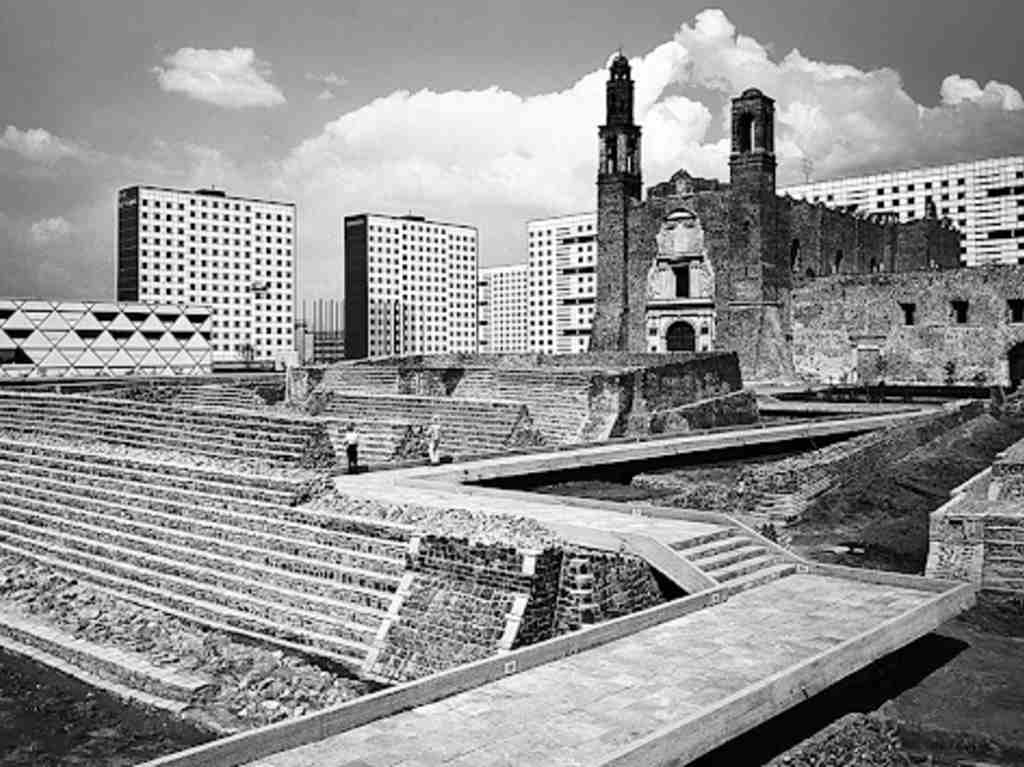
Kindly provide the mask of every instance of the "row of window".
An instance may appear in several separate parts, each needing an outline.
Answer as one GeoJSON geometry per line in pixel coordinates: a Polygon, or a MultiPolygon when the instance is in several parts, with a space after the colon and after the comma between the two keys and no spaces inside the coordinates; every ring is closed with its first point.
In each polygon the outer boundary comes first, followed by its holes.
{"type": "MultiPolygon", "coordinates": [[[[251,205],[246,204],[226,202],[222,204],[216,200],[196,199],[192,197],[189,201],[190,207],[209,207],[217,209],[251,212],[251,205]]],[[[160,208],[185,210],[184,203],[165,200],[162,204],[160,199],[141,198],[141,206],[160,208]]],[[[254,214],[256,218],[264,218],[270,220],[275,219],[275,214],[258,210],[254,214]]],[[[291,221],[291,214],[276,213],[276,221],[291,221]]]]}
{"type": "MultiPolygon", "coordinates": [[[[967,300],[958,299],[950,301],[950,318],[956,324],[968,324],[970,304],[967,300]]],[[[1024,323],[1024,299],[1007,299],[1006,304],[1006,319],[1013,324],[1019,324],[1024,323]]],[[[903,325],[908,326],[917,325],[917,304],[910,302],[900,302],[899,306],[903,313],[903,325]]]]}

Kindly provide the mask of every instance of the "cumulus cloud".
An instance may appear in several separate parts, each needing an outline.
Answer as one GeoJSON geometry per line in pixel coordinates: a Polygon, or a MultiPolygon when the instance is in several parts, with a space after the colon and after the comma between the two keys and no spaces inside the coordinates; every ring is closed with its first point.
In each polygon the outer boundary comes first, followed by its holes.
{"type": "Polygon", "coordinates": [[[199,49],[186,47],[165,58],[166,68],[158,67],[154,69],[161,88],[166,91],[183,93],[193,99],[227,108],[270,107],[284,104],[286,100],[282,92],[270,81],[271,69],[269,64],[256,58],[253,49],[236,47],[231,49],[199,49]]]}
{"type": "Polygon", "coordinates": [[[45,246],[68,239],[72,232],[72,225],[63,217],[52,217],[33,222],[30,228],[30,235],[33,243],[39,246],[45,246]]]}
{"type": "Polygon", "coordinates": [[[324,89],[318,94],[317,99],[321,101],[326,101],[331,100],[335,97],[333,92],[329,89],[324,89]]]}
{"type": "Polygon", "coordinates": [[[1008,111],[1014,111],[1024,109],[1024,99],[1018,90],[1009,85],[990,80],[982,90],[976,80],[953,74],[943,80],[940,90],[941,102],[946,105],[954,106],[967,102],[971,102],[1008,111]]]}
{"type": "Polygon", "coordinates": [[[8,125],[0,138],[0,149],[11,151],[32,162],[47,165],[52,165],[63,159],[74,159],[82,161],[90,161],[96,158],[97,154],[85,146],[77,142],[59,137],[41,128],[22,130],[13,125],[8,125]]]}

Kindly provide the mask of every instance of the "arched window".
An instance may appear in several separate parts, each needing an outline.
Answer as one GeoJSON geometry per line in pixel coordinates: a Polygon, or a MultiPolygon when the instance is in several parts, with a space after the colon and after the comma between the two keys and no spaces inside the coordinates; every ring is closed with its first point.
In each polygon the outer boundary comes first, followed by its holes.
{"type": "Polygon", "coordinates": [[[696,350],[696,335],[693,327],[688,322],[682,321],[678,321],[670,325],[666,333],[666,347],[668,352],[684,352],[696,350]]]}
{"type": "Polygon", "coordinates": [[[796,271],[800,254],[800,242],[798,238],[794,238],[792,241],[790,251],[790,263],[791,271],[796,271]]]}
{"type": "Polygon", "coordinates": [[[754,116],[749,114],[744,114],[739,117],[738,122],[738,126],[739,149],[740,153],[750,153],[754,147],[754,116]]]}

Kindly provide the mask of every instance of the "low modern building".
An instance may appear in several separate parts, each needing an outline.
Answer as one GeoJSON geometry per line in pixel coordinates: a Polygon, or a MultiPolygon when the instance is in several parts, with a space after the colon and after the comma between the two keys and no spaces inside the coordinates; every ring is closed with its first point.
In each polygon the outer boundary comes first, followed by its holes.
{"type": "Polygon", "coordinates": [[[211,373],[213,316],[209,308],[168,304],[123,303],[5,298],[0,300],[0,378],[144,375],[198,375],[211,373]]]}
{"type": "Polygon", "coordinates": [[[526,264],[519,265],[489,267],[479,269],[478,298],[478,342],[480,353],[501,353],[524,352],[529,351],[529,271],[526,264]]]}
{"type": "Polygon", "coordinates": [[[545,353],[581,353],[588,350],[596,294],[597,212],[588,212],[530,221],[527,226],[529,285],[529,351],[545,353]]]}
{"type": "Polygon", "coordinates": [[[118,253],[117,298],[124,301],[202,304],[211,308],[213,315],[211,342],[215,362],[274,361],[285,358],[293,349],[293,332],[297,215],[294,203],[231,196],[222,191],[206,189],[191,191],[148,186],[136,186],[120,190],[118,198],[118,253]]]}
{"type": "Polygon", "coordinates": [[[967,265],[990,263],[1024,263],[1024,157],[1016,156],[877,174],[798,185],[782,189],[781,194],[834,207],[852,207],[866,214],[895,214],[901,222],[923,218],[932,204],[938,216],[949,219],[962,234],[961,261],[967,265]]]}
{"type": "Polygon", "coordinates": [[[478,248],[477,231],[473,226],[432,221],[420,216],[392,216],[377,214],[362,214],[345,217],[344,223],[345,281],[345,353],[347,358],[401,354],[433,354],[453,352],[477,352],[477,316],[478,248]]]}

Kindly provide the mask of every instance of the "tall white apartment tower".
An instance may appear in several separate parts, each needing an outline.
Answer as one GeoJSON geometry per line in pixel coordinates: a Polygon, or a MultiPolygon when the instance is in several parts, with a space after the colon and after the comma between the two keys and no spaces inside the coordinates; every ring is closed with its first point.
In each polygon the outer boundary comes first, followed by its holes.
{"type": "Polygon", "coordinates": [[[477,230],[471,226],[430,221],[420,216],[391,216],[376,214],[359,214],[344,219],[345,277],[345,353],[348,358],[404,354],[430,354],[477,351],[477,309],[478,253],[477,230]]]}
{"type": "Polygon", "coordinates": [[[478,298],[478,332],[479,349],[480,353],[513,353],[529,351],[529,270],[526,264],[490,267],[479,269],[478,298]]]}
{"type": "Polygon", "coordinates": [[[589,212],[529,221],[527,227],[529,284],[529,349],[534,352],[551,353],[580,353],[588,350],[596,296],[597,212],[589,212]]]}
{"type": "Polygon", "coordinates": [[[293,349],[293,324],[296,221],[296,205],[289,203],[232,196],[217,190],[190,191],[148,186],[134,186],[118,191],[118,249],[117,300],[206,306],[212,310],[212,361],[255,360],[277,360],[293,349]]]}
{"type": "Polygon", "coordinates": [[[805,184],[782,189],[781,193],[831,206],[854,206],[865,213],[896,213],[901,221],[924,217],[930,202],[939,216],[950,219],[962,234],[961,259],[967,266],[989,263],[1024,263],[1024,157],[1017,156],[805,184]]]}

